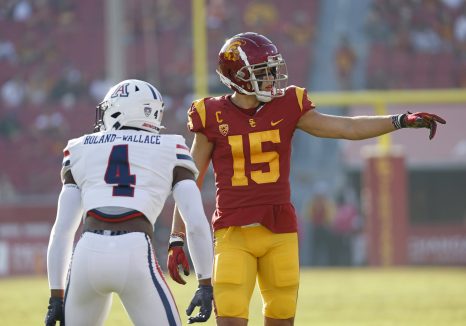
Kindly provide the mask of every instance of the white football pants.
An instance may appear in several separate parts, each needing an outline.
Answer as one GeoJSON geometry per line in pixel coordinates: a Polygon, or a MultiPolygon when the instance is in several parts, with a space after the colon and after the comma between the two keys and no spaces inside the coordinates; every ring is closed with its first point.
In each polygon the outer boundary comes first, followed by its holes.
{"type": "Polygon", "coordinates": [[[103,235],[86,232],[81,237],[74,251],[65,297],[65,321],[67,326],[96,326],[103,325],[108,315],[112,302],[112,294],[117,292],[134,325],[141,326],[167,325],[172,326],[181,325],[180,317],[173,297],[155,258],[153,248],[149,238],[143,233],[135,232],[117,236],[103,235]]]}

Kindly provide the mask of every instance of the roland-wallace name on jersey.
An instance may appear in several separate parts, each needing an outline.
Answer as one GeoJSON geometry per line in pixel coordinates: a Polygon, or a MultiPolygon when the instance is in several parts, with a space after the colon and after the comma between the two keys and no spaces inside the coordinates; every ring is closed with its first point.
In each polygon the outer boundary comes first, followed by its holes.
{"type": "Polygon", "coordinates": [[[142,135],[144,134],[136,135],[124,135],[118,136],[118,138],[116,134],[105,134],[101,135],[90,135],[86,136],[83,143],[84,145],[89,144],[95,144],[110,143],[116,140],[122,140],[127,142],[138,143],[156,144],[160,144],[160,139],[161,135],[142,135]]]}

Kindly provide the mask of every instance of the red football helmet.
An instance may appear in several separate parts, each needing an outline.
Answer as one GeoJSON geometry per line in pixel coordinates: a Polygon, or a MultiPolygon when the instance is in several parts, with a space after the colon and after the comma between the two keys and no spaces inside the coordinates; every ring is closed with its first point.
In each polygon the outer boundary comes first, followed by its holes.
{"type": "Polygon", "coordinates": [[[268,38],[256,33],[248,32],[236,35],[226,41],[219,53],[219,61],[217,71],[221,81],[227,86],[233,90],[242,94],[255,95],[260,102],[269,102],[272,98],[284,96],[288,78],[286,64],[284,60],[274,44],[268,38]],[[270,84],[261,89],[264,82],[270,84]]]}

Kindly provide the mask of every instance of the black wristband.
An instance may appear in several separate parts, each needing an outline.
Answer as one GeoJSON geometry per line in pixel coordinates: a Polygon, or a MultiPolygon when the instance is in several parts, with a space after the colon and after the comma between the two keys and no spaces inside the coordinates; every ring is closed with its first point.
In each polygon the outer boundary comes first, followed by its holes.
{"type": "Polygon", "coordinates": [[[59,303],[63,304],[63,301],[64,299],[60,297],[50,297],[49,300],[49,304],[55,303],[59,303]]]}
{"type": "Polygon", "coordinates": [[[395,128],[395,129],[399,129],[404,128],[406,127],[405,120],[405,118],[406,114],[397,114],[399,115],[394,115],[390,118],[392,118],[392,123],[395,128]]]}
{"type": "Polygon", "coordinates": [[[198,285],[198,288],[201,288],[209,290],[213,290],[213,286],[208,284],[202,284],[198,285]]]}
{"type": "Polygon", "coordinates": [[[173,247],[183,247],[184,245],[184,237],[179,234],[171,234],[169,239],[169,243],[168,250],[169,250],[173,247]]]}
{"type": "Polygon", "coordinates": [[[173,241],[175,242],[170,242],[169,245],[168,249],[170,250],[171,248],[176,247],[182,247],[184,246],[184,242],[182,241],[173,241]]]}

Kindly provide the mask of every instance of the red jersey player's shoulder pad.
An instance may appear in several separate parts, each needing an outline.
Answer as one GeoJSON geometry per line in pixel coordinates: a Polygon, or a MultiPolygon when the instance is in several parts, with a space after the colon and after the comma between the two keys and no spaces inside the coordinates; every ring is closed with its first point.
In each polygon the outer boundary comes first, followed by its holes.
{"type": "Polygon", "coordinates": [[[208,116],[217,110],[219,106],[222,102],[226,101],[226,96],[221,96],[217,97],[208,97],[197,100],[192,103],[190,108],[188,112],[188,126],[189,130],[194,131],[199,131],[207,127],[208,120],[208,116]]]}
{"type": "Polygon", "coordinates": [[[209,98],[204,98],[197,100],[193,101],[189,110],[188,111],[188,126],[189,130],[194,131],[196,131],[201,127],[197,125],[199,123],[201,124],[203,128],[205,128],[206,112],[205,101],[209,98]]]}
{"type": "Polygon", "coordinates": [[[291,85],[286,88],[285,92],[285,96],[288,97],[295,97],[299,105],[301,111],[306,111],[312,109],[316,107],[312,100],[311,100],[307,91],[305,88],[300,87],[293,85],[291,85]]]}

